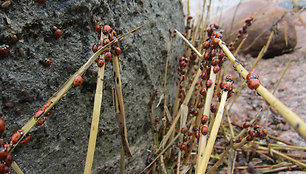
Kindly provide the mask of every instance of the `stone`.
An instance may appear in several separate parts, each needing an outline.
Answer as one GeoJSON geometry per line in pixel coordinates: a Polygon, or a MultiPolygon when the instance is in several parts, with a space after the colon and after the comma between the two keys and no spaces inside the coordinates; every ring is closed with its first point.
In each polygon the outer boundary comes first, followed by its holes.
{"type": "MultiPolygon", "coordinates": [[[[5,44],[10,46],[11,54],[6,57],[0,57],[0,110],[3,114],[2,118],[7,122],[6,138],[8,142],[12,134],[22,127],[33,115],[89,58],[93,53],[91,49],[93,44],[97,43],[98,35],[94,28],[95,24],[108,24],[117,31],[119,35],[147,22],[152,19],[152,23],[130,35],[120,42],[122,52],[120,66],[127,125],[128,140],[133,154],[132,158],[126,158],[127,173],[138,173],[146,166],[147,149],[151,149],[152,139],[149,115],[147,111],[147,105],[154,90],[162,94],[165,63],[170,40],[169,29],[177,29],[184,32],[184,19],[183,8],[180,0],[166,1],[161,0],[151,1],[138,0],[134,1],[71,0],[61,1],[47,1],[41,4],[36,1],[30,1],[20,0],[0,12],[0,45],[5,44]],[[12,109],[3,110],[6,102],[11,102],[23,111],[19,115],[12,109]],[[53,35],[53,26],[60,28],[63,32],[62,36],[56,39],[53,35]],[[44,67],[39,61],[45,58],[53,59],[50,67],[44,67]],[[19,39],[16,43],[13,38],[14,34],[19,39]]],[[[24,145],[17,147],[12,154],[19,167],[26,173],[82,173],[84,169],[90,130],[89,122],[91,122],[97,75],[97,67],[94,63],[83,77],[83,86],[72,88],[56,105],[54,113],[46,119],[44,125],[32,129],[29,133],[31,141],[24,145]]],[[[101,168],[107,168],[108,173],[119,173],[119,159],[121,147],[121,140],[112,99],[112,88],[115,87],[111,62],[106,64],[103,98],[99,128],[105,130],[105,135],[97,138],[97,141],[92,171],[96,173],[102,172],[101,168]]],[[[183,40],[178,37],[174,39],[168,72],[167,91],[169,95],[174,93],[175,81],[177,77],[175,69],[177,64],[175,59],[185,54],[183,40]]],[[[162,107],[154,109],[154,115],[158,116],[162,115],[162,107]]],[[[168,96],[168,101],[172,100],[168,96]]]]}
{"type": "MultiPolygon", "coordinates": [[[[221,26],[224,30],[224,40],[229,43],[230,41],[234,41],[238,34],[238,30],[242,27],[244,23],[244,19],[253,16],[254,20],[253,24],[247,29],[247,38],[240,51],[240,53],[247,54],[251,54],[254,58],[258,55],[263,46],[267,43],[269,37],[273,26],[276,26],[276,31],[268,49],[264,57],[271,57],[285,53],[293,50],[297,43],[297,39],[295,27],[293,20],[288,11],[274,3],[270,1],[256,0],[252,0],[250,1],[242,2],[236,6],[229,9],[223,13],[222,18],[221,26]]],[[[237,42],[235,44],[236,49],[242,39],[242,38],[237,42]]]]}

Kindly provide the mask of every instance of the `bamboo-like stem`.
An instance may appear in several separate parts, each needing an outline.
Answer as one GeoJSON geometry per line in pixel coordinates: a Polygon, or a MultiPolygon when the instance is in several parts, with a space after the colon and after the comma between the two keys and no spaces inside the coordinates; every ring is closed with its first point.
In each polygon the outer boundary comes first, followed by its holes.
{"type": "MultiPolygon", "coordinates": [[[[306,168],[306,164],[303,163],[290,157],[286,155],[271,148],[271,152],[281,157],[291,161],[292,162],[302,167],[302,168],[306,168]]],[[[264,150],[268,150],[268,148],[260,146],[258,146],[257,149],[264,150]]]]}
{"type": "MultiPolygon", "coordinates": [[[[265,88],[261,85],[259,85],[259,86],[256,90],[271,106],[273,108],[279,112],[288,122],[290,125],[294,127],[301,136],[305,139],[306,139],[306,123],[297,115],[281,102],[274,96],[265,88]]],[[[224,42],[220,40],[219,45],[230,60],[234,65],[240,75],[245,79],[248,73],[248,71],[244,69],[242,65],[235,61],[237,61],[237,60],[232,54],[227,47],[226,47],[224,42]]]]}
{"type": "MultiPolygon", "coordinates": [[[[150,21],[136,28],[132,29],[128,32],[118,37],[100,49],[94,54],[90,57],[90,59],[73,74],[60,88],[57,92],[53,94],[53,96],[47,100],[53,103],[50,106],[46,108],[44,113],[40,116],[42,117],[47,113],[48,113],[51,108],[63,97],[65,96],[65,95],[72,86],[74,79],[79,75],[80,75],[84,74],[86,70],[87,70],[100,54],[110,47],[112,45],[120,41],[126,36],[134,32],[148,24],[152,22],[151,19],[150,21]]],[[[13,150],[27,134],[30,130],[31,128],[35,126],[35,125],[39,119],[35,119],[34,116],[22,127],[23,131],[23,135],[22,136],[17,143],[12,146],[9,150],[9,152],[13,151],[13,150]]]]}
{"type": "Polygon", "coordinates": [[[182,35],[179,31],[175,29],[175,32],[184,40],[195,53],[200,57],[202,57],[202,56],[196,48],[182,35]]]}
{"type": "MultiPolygon", "coordinates": [[[[216,75],[213,71],[213,69],[211,66],[210,74],[210,78],[209,78],[212,82],[213,85],[207,89],[207,92],[204,106],[203,110],[203,114],[208,116],[207,117],[210,119],[210,123],[212,121],[210,115],[210,109],[214,92],[214,86],[216,79],[216,75]]],[[[196,173],[200,173],[201,172],[200,167],[199,168],[201,162],[204,157],[204,153],[206,145],[207,137],[207,135],[200,134],[198,150],[196,161],[196,167],[197,165],[196,172],[196,173]]],[[[206,125],[207,127],[207,122],[206,125]]]]}
{"type": "Polygon", "coordinates": [[[228,91],[223,91],[222,93],[221,100],[216,117],[209,137],[207,145],[204,152],[204,157],[199,164],[199,167],[197,164],[197,170],[199,174],[204,174],[207,168],[208,162],[210,158],[215,142],[218,132],[222,119],[224,108],[227,97],[228,91]]]}
{"type": "Polygon", "coordinates": [[[84,174],[90,174],[91,172],[95,149],[97,136],[98,131],[99,121],[100,114],[102,101],[103,91],[103,85],[104,77],[105,65],[101,66],[103,67],[98,68],[98,72],[97,83],[96,91],[94,101],[94,105],[92,117],[91,128],[89,140],[88,149],[85,165],[84,174]]]}
{"type": "Polygon", "coordinates": [[[118,123],[120,135],[121,135],[122,142],[125,152],[126,155],[131,157],[132,155],[130,151],[129,144],[127,138],[127,132],[125,116],[125,111],[124,107],[122,90],[121,79],[119,65],[119,56],[115,54],[112,55],[114,55],[112,60],[113,66],[114,77],[115,85],[115,93],[119,103],[119,113],[116,114],[117,116],[118,123]]]}
{"type": "Polygon", "coordinates": [[[19,174],[25,174],[23,172],[19,167],[15,161],[13,161],[11,165],[11,166],[16,173],[19,174]]]}
{"type": "Polygon", "coordinates": [[[247,37],[244,37],[238,46],[234,54],[234,56],[237,56],[238,53],[241,48],[245,42],[245,41],[247,37]]]}

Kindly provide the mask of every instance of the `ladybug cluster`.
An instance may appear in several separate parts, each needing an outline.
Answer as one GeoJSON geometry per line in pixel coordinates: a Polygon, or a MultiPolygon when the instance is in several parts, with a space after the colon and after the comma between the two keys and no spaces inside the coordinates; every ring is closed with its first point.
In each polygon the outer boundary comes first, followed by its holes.
{"type": "Polygon", "coordinates": [[[9,143],[6,142],[3,137],[3,134],[6,129],[6,125],[4,120],[1,117],[0,120],[0,136],[1,134],[0,143],[0,174],[11,173],[11,171],[9,168],[11,165],[13,161],[12,156],[10,153],[10,151],[11,147],[19,141],[20,141],[20,144],[25,144],[30,141],[30,136],[27,137],[21,140],[20,140],[23,134],[23,130],[21,129],[14,133],[11,138],[11,142],[9,143]]]}
{"type": "MultiPolygon", "coordinates": [[[[223,81],[220,83],[220,87],[221,91],[228,91],[227,99],[228,98],[230,98],[232,96],[233,92],[233,88],[232,84],[234,81],[234,79],[232,75],[228,75],[225,77],[225,81],[223,81]]],[[[217,94],[217,96],[220,102],[221,98],[221,93],[220,90],[217,94]]]]}
{"type": "MultiPolygon", "coordinates": [[[[248,132],[247,138],[246,136],[247,141],[251,141],[255,138],[258,137],[256,138],[264,139],[267,135],[268,133],[266,129],[262,128],[261,129],[259,125],[254,125],[253,128],[253,130],[249,129],[248,132]]],[[[252,125],[248,122],[246,122],[243,124],[243,128],[248,128],[252,125]]]]}
{"type": "Polygon", "coordinates": [[[260,84],[259,77],[256,73],[252,72],[250,72],[246,77],[247,84],[248,86],[251,90],[255,89],[256,90],[259,86],[260,84]]]}
{"type": "Polygon", "coordinates": [[[238,30],[238,33],[236,39],[235,38],[234,42],[230,42],[229,45],[229,49],[230,51],[234,51],[235,49],[234,44],[235,46],[236,41],[237,43],[238,41],[242,36],[247,37],[247,32],[248,26],[249,28],[252,24],[254,19],[253,17],[248,17],[250,18],[246,18],[244,23],[241,29],[238,30]]]}
{"type": "MultiPolygon", "coordinates": [[[[96,32],[101,33],[101,29],[104,36],[102,43],[100,45],[98,44],[94,44],[92,47],[92,51],[95,53],[104,46],[108,44],[115,39],[116,39],[117,35],[116,31],[112,29],[109,25],[104,25],[103,28],[100,24],[96,24],[95,27],[96,32]]],[[[100,56],[96,59],[97,65],[98,67],[102,67],[105,63],[110,61],[112,57],[112,53],[116,53],[114,54],[119,55],[121,54],[121,48],[118,46],[114,47],[111,48],[113,49],[107,49],[103,54],[102,52],[102,56],[100,56]]]]}

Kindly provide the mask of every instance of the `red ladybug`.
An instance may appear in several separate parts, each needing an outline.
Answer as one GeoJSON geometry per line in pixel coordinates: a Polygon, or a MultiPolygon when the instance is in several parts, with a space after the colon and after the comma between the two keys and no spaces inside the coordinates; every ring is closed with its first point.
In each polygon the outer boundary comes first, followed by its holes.
{"type": "Polygon", "coordinates": [[[103,40],[103,46],[108,45],[106,44],[110,43],[110,40],[106,38],[103,40]]]}
{"type": "Polygon", "coordinates": [[[206,124],[208,120],[208,116],[207,115],[203,115],[201,118],[201,122],[202,124],[206,124]]]}
{"type": "Polygon", "coordinates": [[[212,80],[210,79],[206,81],[206,84],[207,88],[211,87],[212,85],[212,80]]]}
{"type": "Polygon", "coordinates": [[[219,72],[220,68],[218,65],[216,66],[214,66],[213,71],[215,74],[219,72]]]}
{"type": "Polygon", "coordinates": [[[190,129],[187,133],[188,136],[192,136],[193,135],[193,131],[191,130],[190,129]]]}
{"type": "Polygon", "coordinates": [[[210,107],[212,113],[215,113],[217,109],[216,106],[217,105],[211,105],[211,109],[210,107]]]}
{"type": "Polygon", "coordinates": [[[202,72],[201,75],[201,77],[204,81],[207,77],[207,73],[206,72],[202,72]]]}
{"type": "Polygon", "coordinates": [[[212,48],[214,48],[218,47],[219,41],[219,39],[218,38],[214,38],[213,40],[212,38],[212,48]]]}
{"type": "Polygon", "coordinates": [[[41,109],[45,110],[46,109],[54,102],[48,101],[42,106],[43,107],[41,109]]]}
{"type": "Polygon", "coordinates": [[[118,55],[122,54],[120,53],[122,52],[120,47],[116,47],[115,50],[116,54],[118,55]]]}
{"type": "Polygon", "coordinates": [[[95,43],[92,47],[92,50],[95,54],[98,50],[98,47],[95,43]]]}
{"type": "Polygon", "coordinates": [[[220,49],[218,56],[219,59],[222,59],[225,55],[223,51],[221,50],[220,49]]]}
{"type": "Polygon", "coordinates": [[[203,46],[204,49],[208,49],[210,46],[210,42],[206,41],[205,41],[202,46],[203,46]]]}
{"type": "Polygon", "coordinates": [[[104,54],[104,58],[106,62],[109,62],[110,61],[112,56],[111,52],[107,52],[104,54]]]}
{"type": "Polygon", "coordinates": [[[5,56],[5,57],[9,55],[10,53],[10,47],[7,45],[4,44],[0,46],[0,56],[5,56]]]}
{"type": "Polygon", "coordinates": [[[254,128],[254,130],[256,130],[260,128],[260,126],[259,125],[255,125],[254,128]]]}
{"type": "Polygon", "coordinates": [[[217,66],[219,62],[219,59],[217,58],[213,58],[211,62],[212,67],[213,66],[217,66]]]}
{"type": "Polygon", "coordinates": [[[110,33],[112,29],[111,28],[109,25],[104,25],[103,28],[103,33],[106,34],[110,33]]]}
{"type": "Polygon", "coordinates": [[[184,134],[187,132],[187,128],[181,128],[181,133],[184,134]]]}
{"type": "Polygon", "coordinates": [[[12,135],[11,140],[13,145],[17,143],[21,137],[23,133],[23,129],[21,129],[19,130],[12,135]]]}
{"type": "Polygon", "coordinates": [[[217,50],[216,49],[212,49],[210,55],[212,57],[216,56],[217,52],[217,50]]]}
{"type": "Polygon", "coordinates": [[[37,0],[39,4],[40,3],[42,4],[45,3],[46,0],[37,0]]]}
{"type": "Polygon", "coordinates": [[[99,59],[97,63],[98,68],[99,67],[103,67],[103,66],[105,63],[104,59],[99,59]]]}
{"type": "Polygon", "coordinates": [[[99,133],[100,137],[101,136],[105,135],[105,133],[103,129],[101,129],[99,133]]]}
{"type": "Polygon", "coordinates": [[[257,79],[252,79],[248,80],[247,84],[248,86],[251,90],[256,89],[259,87],[260,83],[261,82],[257,79]]]}
{"type": "Polygon", "coordinates": [[[225,81],[229,82],[233,82],[234,80],[234,79],[232,75],[228,75],[225,77],[225,81]]]}
{"type": "Polygon", "coordinates": [[[250,122],[246,122],[243,124],[243,128],[247,128],[250,127],[251,123],[250,122]]]}
{"type": "Polygon", "coordinates": [[[56,38],[60,38],[62,35],[62,30],[58,29],[56,29],[54,33],[54,37],[56,38]]]}
{"type": "Polygon", "coordinates": [[[29,136],[27,137],[18,144],[25,144],[29,142],[31,138],[31,136],[29,136]]]}
{"type": "Polygon", "coordinates": [[[6,130],[6,126],[5,122],[1,117],[0,120],[0,134],[1,134],[6,130]]]}
{"type": "Polygon", "coordinates": [[[188,141],[188,136],[186,134],[183,138],[183,141],[186,142],[188,141]]]}
{"type": "Polygon", "coordinates": [[[209,60],[210,56],[210,52],[206,52],[204,55],[204,59],[207,60],[209,60]]]}
{"type": "Polygon", "coordinates": [[[41,126],[43,123],[44,125],[44,123],[46,119],[45,117],[36,122],[36,126],[41,126]]]}
{"type": "Polygon", "coordinates": [[[205,125],[201,127],[201,132],[203,135],[207,135],[208,131],[208,129],[206,125],[205,125]]]}
{"type": "Polygon", "coordinates": [[[268,133],[268,131],[266,129],[262,129],[262,133],[264,134],[265,137],[268,133]]]}
{"type": "Polygon", "coordinates": [[[101,25],[100,24],[96,24],[95,27],[95,31],[99,33],[100,33],[101,29],[101,25]]]}
{"type": "Polygon", "coordinates": [[[81,75],[79,75],[74,79],[73,84],[75,86],[79,86],[83,83],[83,79],[81,75]]]}
{"type": "Polygon", "coordinates": [[[115,30],[112,30],[112,35],[116,37],[117,37],[117,34],[115,30]]]}
{"type": "Polygon", "coordinates": [[[45,67],[49,67],[50,66],[52,62],[51,59],[47,58],[45,58],[42,62],[45,67]]]}
{"type": "Polygon", "coordinates": [[[255,79],[259,79],[259,77],[256,73],[252,72],[251,72],[246,76],[246,80],[255,79]]]}
{"type": "Polygon", "coordinates": [[[249,129],[248,133],[250,136],[255,137],[256,137],[256,136],[255,132],[254,132],[250,130],[249,129]]]}
{"type": "Polygon", "coordinates": [[[203,97],[206,93],[206,89],[205,88],[201,88],[200,93],[203,97]]]}
{"type": "Polygon", "coordinates": [[[247,142],[248,141],[252,141],[253,139],[253,137],[249,135],[246,137],[247,142]]]}
{"type": "Polygon", "coordinates": [[[203,107],[203,104],[202,103],[198,103],[197,105],[197,109],[198,107],[199,109],[203,107]]]}
{"type": "Polygon", "coordinates": [[[178,157],[176,156],[175,155],[173,159],[176,163],[178,161],[178,157]]]}
{"type": "Polygon", "coordinates": [[[236,143],[240,143],[242,139],[241,136],[240,138],[236,140],[236,143]]]}
{"type": "Polygon", "coordinates": [[[35,118],[39,118],[45,111],[44,109],[39,109],[34,115],[35,118]]]}

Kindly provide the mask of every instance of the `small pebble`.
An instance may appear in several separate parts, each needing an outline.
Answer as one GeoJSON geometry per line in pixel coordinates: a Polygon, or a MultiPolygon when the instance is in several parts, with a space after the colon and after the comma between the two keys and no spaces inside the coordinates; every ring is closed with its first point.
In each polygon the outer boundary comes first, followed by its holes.
{"type": "Polygon", "coordinates": [[[13,108],[14,106],[15,105],[11,102],[7,102],[6,104],[5,102],[5,106],[8,108],[13,108]]]}

